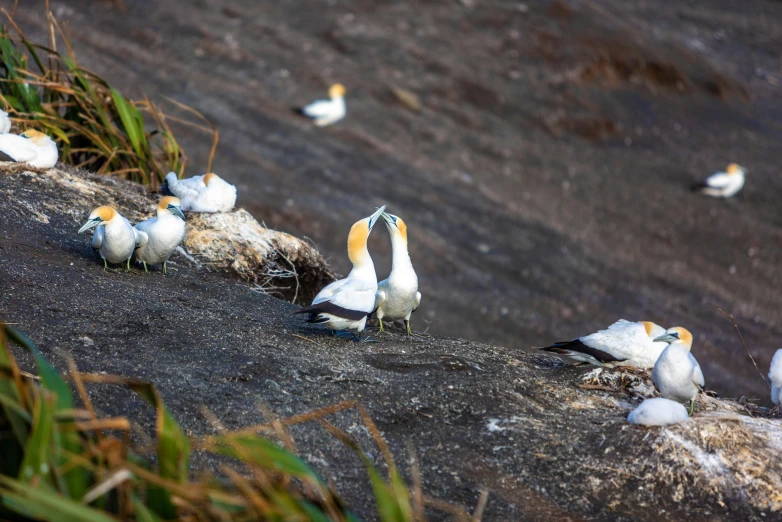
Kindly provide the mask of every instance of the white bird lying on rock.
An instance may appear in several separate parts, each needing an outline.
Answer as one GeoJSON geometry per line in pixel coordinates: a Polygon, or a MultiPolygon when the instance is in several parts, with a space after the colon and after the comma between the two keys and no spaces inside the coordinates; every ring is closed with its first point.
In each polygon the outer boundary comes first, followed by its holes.
{"type": "Polygon", "coordinates": [[[660,355],[668,344],[664,342],[658,342],[654,338],[667,332],[664,328],[652,322],[647,321],[633,322],[621,319],[604,330],[566,342],[560,342],[540,349],[565,356],[579,362],[608,367],[626,366],[647,369],[652,368],[660,355]]]}
{"type": "Polygon", "coordinates": [[[297,110],[302,114],[314,120],[315,125],[320,126],[328,126],[344,118],[346,114],[346,107],[344,99],[346,92],[345,87],[340,84],[333,84],[329,90],[330,100],[318,100],[297,110]]]}
{"type": "Polygon", "coordinates": [[[7,112],[0,110],[0,134],[6,134],[10,132],[12,125],[10,118],[7,112]]]}
{"type": "Polygon", "coordinates": [[[778,406],[782,406],[782,349],[778,349],[772,359],[768,376],[771,381],[771,399],[774,404],[778,406]]]}
{"type": "Polygon", "coordinates": [[[691,353],[693,338],[689,331],[681,327],[674,327],[667,330],[665,334],[655,339],[656,342],[666,342],[671,343],[664,350],[655,364],[651,375],[652,381],[662,397],[681,402],[690,401],[690,407],[689,414],[692,415],[694,407],[694,399],[705,384],[703,373],[697,361],[691,353]]]}
{"type": "Polygon", "coordinates": [[[54,167],[58,160],[58,151],[56,143],[47,135],[39,131],[30,129],[20,135],[10,134],[0,134],[0,151],[16,162],[29,164],[33,167],[44,169],[48,169],[54,167]]]}
{"type": "Polygon", "coordinates": [[[98,251],[104,261],[104,271],[107,267],[107,262],[115,264],[127,263],[126,271],[130,271],[130,260],[139,241],[139,234],[124,217],[119,214],[114,208],[107,206],[101,206],[92,211],[87,222],[79,230],[79,234],[92,228],[96,228],[93,235],[92,242],[93,249],[98,251]]]}
{"type": "Polygon", "coordinates": [[[408,252],[407,226],[401,218],[384,212],[382,216],[390,235],[393,250],[391,271],[389,277],[378,284],[374,308],[380,327],[380,331],[384,332],[383,321],[384,317],[387,321],[404,320],[408,336],[413,335],[410,325],[410,317],[420,304],[421,294],[418,290],[418,280],[408,252]]]}
{"type": "Polygon", "coordinates": [[[665,426],[678,423],[688,419],[688,413],[686,408],[680,403],[664,398],[651,398],[645,400],[627,416],[628,423],[649,426],[665,426]]]}
{"type": "Polygon", "coordinates": [[[694,184],[691,189],[713,197],[728,198],[734,195],[743,188],[745,181],[745,175],[746,169],[735,163],[732,163],[727,167],[725,172],[716,172],[701,182],[694,184]]]}
{"type": "Polygon", "coordinates": [[[167,274],[167,261],[185,237],[185,217],[180,207],[180,201],[177,197],[167,196],[162,199],[158,205],[156,217],[141,222],[134,226],[139,236],[138,246],[134,254],[135,261],[143,264],[145,272],[147,272],[147,264],[154,265],[162,263],[163,275],[167,274]]]}
{"type": "MultiPolygon", "coordinates": [[[[352,227],[348,237],[348,254],[353,267],[346,278],[333,282],[322,289],[313,300],[312,305],[298,310],[293,314],[309,314],[308,323],[322,323],[334,331],[352,330],[361,333],[365,328],[367,317],[374,309],[375,297],[378,285],[374,265],[367,248],[367,239],[375,223],[384,210],[384,205],[370,216],[355,223],[352,227]]],[[[358,337],[359,341],[363,341],[362,337],[358,337]]]]}
{"type": "Polygon", "coordinates": [[[169,172],[165,178],[169,191],[181,200],[181,209],[186,211],[212,213],[221,212],[228,212],[232,210],[236,202],[237,196],[237,191],[235,186],[228,183],[214,173],[210,173],[179,180],[175,172],[169,172]]]}

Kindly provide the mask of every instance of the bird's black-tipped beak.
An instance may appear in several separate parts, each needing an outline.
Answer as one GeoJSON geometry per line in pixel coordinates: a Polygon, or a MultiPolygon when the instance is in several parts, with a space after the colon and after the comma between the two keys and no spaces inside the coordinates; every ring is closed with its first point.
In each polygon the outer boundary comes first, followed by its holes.
{"type": "Polygon", "coordinates": [[[393,226],[394,228],[398,228],[395,217],[387,213],[383,212],[381,216],[386,223],[386,224],[389,228],[393,226]]]}
{"type": "Polygon", "coordinates": [[[370,230],[371,230],[378,219],[384,212],[386,205],[383,205],[383,206],[376,210],[369,218],[369,222],[368,226],[370,230]]]}
{"type": "Polygon", "coordinates": [[[679,338],[678,334],[672,333],[667,333],[658,337],[653,340],[655,342],[664,342],[671,343],[679,339],[679,338]]]}
{"type": "Polygon", "coordinates": [[[185,220],[185,216],[182,211],[180,207],[173,205],[168,204],[167,208],[172,214],[180,218],[184,221],[185,220]]]}
{"type": "Polygon", "coordinates": [[[103,220],[99,217],[97,217],[90,220],[81,227],[78,232],[79,234],[84,232],[99,225],[103,220]]]}

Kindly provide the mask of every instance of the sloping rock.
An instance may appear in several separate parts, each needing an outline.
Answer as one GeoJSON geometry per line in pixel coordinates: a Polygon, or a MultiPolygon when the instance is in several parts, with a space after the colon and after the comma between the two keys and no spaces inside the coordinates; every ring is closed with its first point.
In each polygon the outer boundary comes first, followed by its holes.
{"type": "MultiPolygon", "coordinates": [[[[154,382],[172,413],[192,436],[216,433],[200,409],[205,405],[228,430],[267,422],[261,404],[283,418],[354,399],[365,406],[377,424],[409,481],[412,449],[420,465],[424,493],[471,509],[483,488],[491,491],[483,520],[749,521],[782,519],[782,421],[779,414],[703,395],[697,399],[694,418],[664,429],[628,425],[626,416],[642,399],[654,394],[647,375],[573,367],[548,355],[436,336],[419,342],[393,332],[381,337],[383,343],[362,345],[329,336],[323,328],[289,315],[297,308],[217,274],[179,262],[167,278],[156,272],[105,272],[92,255],[87,239],[74,233],[89,207],[112,198],[134,218],[150,201],[138,187],[78,173],[0,174],[0,308],[5,319],[28,334],[60,369],[66,368],[59,351],[73,356],[82,371],[117,374],[154,382]]],[[[299,452],[325,477],[333,478],[338,490],[358,513],[371,521],[374,507],[366,474],[358,458],[313,421],[290,427],[299,452]]],[[[94,385],[88,390],[98,409],[107,415],[129,415],[151,433],[154,419],[149,408],[124,388],[94,385]]],[[[328,420],[355,437],[380,467],[383,459],[355,410],[328,414],[328,420]]],[[[193,460],[194,469],[217,469],[220,463],[198,453],[193,460]]],[[[17,356],[27,372],[35,368],[27,354],[17,356]]],[[[432,511],[432,521],[445,518],[432,511]]]]}
{"type": "MultiPolygon", "coordinates": [[[[289,234],[268,229],[242,208],[232,212],[213,214],[187,213],[187,231],[180,257],[174,254],[173,261],[188,262],[205,269],[230,271],[264,291],[289,300],[308,302],[321,288],[334,279],[334,274],[318,251],[311,245],[289,234]]],[[[111,205],[133,223],[153,216],[159,197],[146,191],[143,186],[120,179],[99,175],[62,165],[58,169],[44,170],[28,169],[23,165],[0,162],[0,175],[11,175],[26,180],[25,187],[8,194],[18,208],[29,213],[30,218],[48,225],[50,215],[64,213],[83,224],[91,210],[100,205],[111,205]]]]}

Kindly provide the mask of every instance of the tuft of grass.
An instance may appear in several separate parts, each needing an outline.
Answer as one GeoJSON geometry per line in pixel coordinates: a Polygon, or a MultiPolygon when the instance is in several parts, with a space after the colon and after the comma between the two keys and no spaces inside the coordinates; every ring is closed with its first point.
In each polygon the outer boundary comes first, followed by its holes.
{"type": "Polygon", "coordinates": [[[374,496],[378,520],[385,522],[424,521],[424,505],[451,513],[456,519],[478,521],[488,494],[484,493],[473,516],[461,508],[422,494],[418,466],[412,470],[415,486],[411,492],[396,467],[387,444],[367,412],[354,402],[345,402],[286,419],[278,419],[264,410],[270,422],[228,432],[209,411],[204,412],[219,434],[192,440],[188,438],[151,384],[115,376],[80,373],[70,358],[67,377],[57,372],[29,338],[4,323],[0,329],[0,519],[97,522],[122,521],[156,522],[166,520],[207,521],[297,520],[358,522],[336,493],[298,454],[287,427],[303,422],[318,421],[330,433],[354,450],[366,467],[374,496]],[[154,458],[147,458],[148,449],[131,446],[131,428],[139,429],[126,418],[98,418],[84,383],[99,383],[125,386],[152,406],[156,412],[155,439],[142,432],[140,438],[153,447],[154,458]],[[325,419],[328,415],[355,408],[384,458],[387,478],[349,435],[325,419]],[[194,477],[188,464],[193,449],[224,457],[233,464],[221,466],[220,474],[194,477]],[[10,349],[10,340],[29,352],[36,363],[38,377],[20,370],[10,349]],[[72,383],[82,404],[78,407],[68,381],[72,383]],[[257,434],[275,434],[282,445],[257,434]]]}
{"type": "Polygon", "coordinates": [[[171,100],[173,105],[197,118],[200,122],[169,116],[147,98],[140,100],[130,100],[100,77],[82,67],[77,60],[70,41],[52,14],[47,10],[49,42],[45,45],[28,39],[5,9],[0,9],[8,21],[7,25],[0,24],[0,100],[18,128],[31,127],[46,133],[58,142],[61,161],[77,166],[86,167],[99,173],[117,175],[142,183],[156,191],[168,171],[174,171],[181,176],[187,163],[187,156],[174,135],[171,123],[188,125],[213,134],[208,171],[216,148],[219,133],[197,111],[171,100]]]}

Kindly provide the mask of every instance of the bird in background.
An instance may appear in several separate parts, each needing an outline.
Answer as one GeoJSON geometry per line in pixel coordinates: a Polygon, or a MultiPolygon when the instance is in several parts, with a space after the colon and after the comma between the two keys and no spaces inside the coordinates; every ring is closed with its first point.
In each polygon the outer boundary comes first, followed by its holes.
{"type": "Polygon", "coordinates": [[[22,163],[26,163],[36,168],[47,169],[54,167],[58,160],[59,155],[56,143],[47,135],[39,131],[33,129],[29,129],[19,135],[6,133],[0,134],[0,151],[16,162],[22,163]]]}
{"type": "Polygon", "coordinates": [[[333,282],[322,289],[313,300],[311,305],[294,312],[294,314],[309,314],[306,322],[323,324],[335,332],[354,331],[358,333],[356,337],[359,342],[366,342],[370,340],[362,338],[360,334],[364,331],[368,315],[373,312],[378,285],[374,265],[367,248],[367,240],[374,225],[385,209],[385,205],[370,216],[360,220],[351,227],[347,243],[348,255],[353,267],[346,278],[333,282]]]}
{"type": "Polygon", "coordinates": [[[737,193],[743,188],[745,181],[745,175],[747,171],[745,168],[735,163],[730,163],[724,172],[717,172],[702,181],[691,186],[692,190],[710,196],[720,198],[727,198],[731,197],[737,193]]]}
{"type": "Polygon", "coordinates": [[[12,125],[10,118],[7,112],[0,110],[0,134],[6,134],[10,132],[12,125]]]}
{"type": "Polygon", "coordinates": [[[388,278],[379,283],[374,306],[376,315],[379,322],[380,332],[384,332],[383,318],[389,321],[404,320],[408,337],[413,335],[420,336],[422,334],[413,334],[410,325],[410,317],[420,304],[421,294],[418,290],[418,279],[408,252],[407,226],[403,220],[397,216],[383,212],[382,216],[391,239],[392,247],[392,267],[388,278]]]}
{"type": "Polygon", "coordinates": [[[314,120],[315,125],[322,127],[330,125],[344,118],[346,114],[346,107],[344,97],[346,93],[345,87],[341,84],[333,84],[329,90],[329,100],[317,100],[297,110],[297,112],[314,120]]]}
{"type": "Polygon", "coordinates": [[[667,330],[666,333],[656,338],[654,342],[665,342],[670,343],[657,360],[652,371],[651,378],[656,388],[664,398],[680,402],[690,401],[689,415],[692,415],[694,408],[694,400],[698,393],[705,385],[704,377],[700,366],[691,352],[693,338],[691,333],[683,327],[674,327],[667,330]]]}
{"type": "Polygon", "coordinates": [[[154,265],[162,263],[163,274],[167,276],[167,261],[185,237],[185,217],[181,209],[181,201],[177,198],[170,195],[161,199],[157,207],[156,216],[134,225],[139,237],[138,245],[134,253],[134,260],[143,264],[145,273],[148,271],[147,264],[154,265]]]}
{"type": "Polygon", "coordinates": [[[208,173],[184,179],[178,179],[176,172],[169,172],[165,179],[169,191],[181,200],[181,210],[186,211],[209,213],[224,212],[230,212],[235,205],[237,197],[237,191],[235,186],[230,184],[214,173],[208,173]]]}
{"type": "Polygon", "coordinates": [[[633,322],[620,319],[605,329],[589,335],[564,342],[560,342],[540,349],[553,353],[565,356],[575,361],[599,366],[612,367],[625,366],[646,369],[651,369],[664,349],[668,346],[668,342],[661,342],[655,339],[666,332],[664,328],[650,321],[633,322]]]}
{"type": "Polygon", "coordinates": [[[139,241],[140,236],[127,220],[113,208],[109,206],[101,206],[92,211],[87,222],[78,230],[80,234],[90,229],[95,228],[92,240],[92,248],[99,253],[104,262],[104,270],[108,267],[107,263],[118,264],[126,263],[126,271],[130,271],[130,260],[139,241]]]}
{"type": "Polygon", "coordinates": [[[771,382],[771,401],[777,406],[782,407],[782,349],[778,349],[772,359],[768,376],[771,382]]]}

